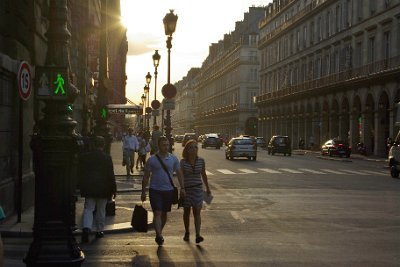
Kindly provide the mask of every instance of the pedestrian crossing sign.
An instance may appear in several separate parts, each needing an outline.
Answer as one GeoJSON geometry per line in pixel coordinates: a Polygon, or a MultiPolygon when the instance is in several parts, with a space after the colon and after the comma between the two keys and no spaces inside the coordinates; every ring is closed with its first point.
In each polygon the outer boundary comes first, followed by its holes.
{"type": "Polygon", "coordinates": [[[37,99],[44,99],[65,100],[68,98],[69,80],[69,75],[68,68],[64,67],[36,67],[35,75],[36,87],[36,95],[37,99]]]}

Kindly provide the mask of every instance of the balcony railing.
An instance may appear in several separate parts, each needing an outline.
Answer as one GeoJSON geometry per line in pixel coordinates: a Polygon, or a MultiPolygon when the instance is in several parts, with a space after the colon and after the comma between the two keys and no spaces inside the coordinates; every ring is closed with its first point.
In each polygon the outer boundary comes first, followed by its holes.
{"type": "Polygon", "coordinates": [[[230,104],[232,105],[227,105],[222,107],[214,108],[206,111],[200,112],[199,117],[202,118],[218,115],[225,113],[234,112],[256,112],[257,109],[256,109],[255,105],[251,104],[230,104]]]}
{"type": "Polygon", "coordinates": [[[267,93],[261,95],[256,97],[255,104],[259,103],[279,97],[287,96],[324,87],[337,85],[341,83],[360,80],[365,79],[372,77],[376,75],[383,74],[397,69],[398,71],[400,68],[400,55],[386,60],[379,61],[362,66],[358,68],[353,68],[317,79],[307,81],[303,83],[296,85],[290,85],[283,87],[276,91],[267,93]]]}

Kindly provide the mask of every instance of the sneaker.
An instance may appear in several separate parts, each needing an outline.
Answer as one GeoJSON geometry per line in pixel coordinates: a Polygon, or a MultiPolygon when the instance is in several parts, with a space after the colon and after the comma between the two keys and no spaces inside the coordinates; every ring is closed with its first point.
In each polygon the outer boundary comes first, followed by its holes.
{"type": "Polygon", "coordinates": [[[156,236],[155,241],[159,246],[163,245],[164,241],[164,238],[161,236],[156,236]]]}
{"type": "Polygon", "coordinates": [[[184,241],[188,242],[190,238],[190,233],[189,232],[185,232],[185,234],[183,238],[184,241]]]}
{"type": "Polygon", "coordinates": [[[103,238],[104,236],[104,232],[100,231],[101,232],[96,232],[96,238],[103,238]]]}
{"type": "Polygon", "coordinates": [[[203,237],[199,235],[199,236],[196,237],[196,243],[199,243],[204,241],[204,238],[203,237]]]}

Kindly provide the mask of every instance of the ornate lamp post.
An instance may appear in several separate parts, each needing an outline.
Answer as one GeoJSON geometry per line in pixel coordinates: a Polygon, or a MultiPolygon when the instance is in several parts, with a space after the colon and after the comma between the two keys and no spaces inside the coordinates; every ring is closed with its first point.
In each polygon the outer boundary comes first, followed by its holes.
{"type": "Polygon", "coordinates": [[[73,170],[73,166],[76,162],[76,157],[81,141],[73,131],[77,123],[71,118],[72,110],[72,104],[79,92],[71,83],[69,55],[69,43],[71,35],[67,27],[68,9],[67,0],[51,0],[50,5],[49,19],[50,23],[47,34],[48,40],[48,48],[45,67],[36,66],[36,77],[43,77],[42,82],[37,81],[39,89],[37,93],[37,99],[45,101],[44,116],[35,126],[31,140],[35,177],[35,209],[33,231],[33,240],[24,261],[28,267],[39,266],[80,266],[84,259],[83,253],[80,249],[73,235],[73,231],[75,227],[75,200],[74,193],[76,187],[73,170]]]}
{"type": "MultiPolygon", "coordinates": [[[[158,110],[159,106],[160,108],[160,103],[157,99],[156,95],[157,89],[157,74],[158,76],[157,68],[158,68],[161,56],[159,55],[158,50],[155,50],[155,52],[152,57],[153,61],[153,64],[155,68],[155,73],[154,71],[155,79],[154,98],[154,99],[151,104],[153,110],[158,110]]],[[[156,125],[157,123],[156,117],[156,113],[154,113],[154,116],[153,125],[156,125]]]]}
{"type": "MultiPolygon", "coordinates": [[[[169,100],[172,100],[176,94],[176,90],[175,86],[170,83],[170,54],[172,46],[172,34],[175,32],[178,16],[173,13],[173,10],[170,10],[170,13],[167,13],[163,20],[164,27],[165,33],[168,37],[166,42],[168,51],[168,69],[167,84],[163,85],[162,92],[163,96],[169,100]]],[[[166,136],[170,143],[170,147],[169,151],[172,152],[172,142],[171,129],[172,131],[171,123],[171,119],[170,108],[168,108],[165,120],[165,130],[166,136]]]]}
{"type": "Polygon", "coordinates": [[[146,98],[145,94],[142,94],[141,98],[143,107],[142,118],[142,126],[143,132],[146,128],[145,123],[145,110],[146,102],[146,98]]]}
{"type": "Polygon", "coordinates": [[[147,130],[147,134],[149,134],[150,127],[149,126],[149,120],[151,115],[150,114],[152,110],[151,111],[150,102],[150,98],[149,93],[150,89],[149,85],[151,81],[152,76],[151,76],[149,72],[148,73],[146,76],[146,84],[144,87],[144,91],[146,95],[147,101],[147,105],[145,110],[146,112],[146,118],[147,130]]]}

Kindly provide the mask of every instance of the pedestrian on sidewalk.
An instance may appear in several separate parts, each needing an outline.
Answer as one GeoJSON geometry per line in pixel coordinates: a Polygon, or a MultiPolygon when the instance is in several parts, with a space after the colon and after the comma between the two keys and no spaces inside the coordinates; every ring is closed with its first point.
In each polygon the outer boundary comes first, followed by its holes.
{"type": "Polygon", "coordinates": [[[130,177],[130,173],[133,173],[133,171],[135,160],[135,153],[138,149],[138,145],[139,145],[137,137],[135,136],[133,132],[133,128],[130,127],[128,130],[128,135],[123,136],[123,163],[126,167],[127,177],[130,177]]]}
{"type": "Polygon", "coordinates": [[[138,150],[137,152],[138,156],[136,162],[136,167],[137,171],[139,169],[139,165],[140,165],[142,169],[143,167],[142,160],[140,151],[142,140],[144,140],[144,136],[143,132],[141,132],[141,131],[137,133],[138,146],[138,150]]]}
{"type": "MultiPolygon", "coordinates": [[[[140,167],[142,171],[144,168],[144,166],[146,162],[146,157],[148,152],[150,152],[151,148],[150,144],[147,139],[146,140],[143,136],[139,142],[139,149],[138,153],[141,167],[140,167]]],[[[138,165],[137,163],[137,167],[138,169],[138,165]]]]}
{"type": "Polygon", "coordinates": [[[184,211],[183,216],[183,220],[185,229],[185,233],[183,239],[185,241],[189,241],[190,237],[189,224],[190,226],[190,213],[193,208],[193,213],[196,236],[196,244],[201,242],[205,239],[200,235],[201,221],[201,217],[200,213],[202,208],[204,195],[203,184],[205,185],[207,195],[211,195],[211,191],[209,187],[206,171],[204,159],[198,156],[198,142],[192,139],[187,142],[182,153],[182,158],[180,162],[181,167],[184,177],[185,196],[183,204],[184,211]]]}
{"type": "Polygon", "coordinates": [[[149,194],[150,202],[153,213],[153,222],[156,234],[155,242],[160,246],[164,243],[164,239],[162,235],[162,231],[167,221],[167,213],[171,211],[172,202],[174,193],[173,187],[170,181],[170,177],[176,172],[180,186],[180,194],[183,198],[185,195],[185,191],[183,185],[183,175],[181,171],[179,161],[177,157],[169,152],[169,142],[167,138],[163,136],[158,139],[158,145],[159,151],[155,154],[151,156],[145,164],[144,175],[142,183],[142,189],[141,200],[146,201],[146,188],[150,179],[149,194]],[[165,170],[162,164],[164,164],[167,170],[165,170]]]}
{"type": "Polygon", "coordinates": [[[159,126],[154,124],[153,129],[151,136],[151,150],[150,154],[152,155],[156,153],[157,153],[158,149],[158,139],[162,136],[162,132],[159,130],[159,126]]]}
{"type": "Polygon", "coordinates": [[[106,205],[109,199],[116,197],[116,182],[113,168],[113,164],[111,156],[105,153],[104,150],[105,143],[104,138],[100,136],[96,136],[94,142],[95,149],[80,156],[78,167],[79,186],[81,194],[85,199],[82,222],[83,227],[82,232],[82,243],[87,243],[89,240],[89,234],[91,231],[93,223],[93,212],[96,210],[95,220],[96,238],[100,238],[104,236],[103,232],[106,218],[106,205]]]}

